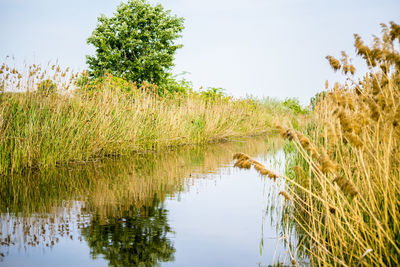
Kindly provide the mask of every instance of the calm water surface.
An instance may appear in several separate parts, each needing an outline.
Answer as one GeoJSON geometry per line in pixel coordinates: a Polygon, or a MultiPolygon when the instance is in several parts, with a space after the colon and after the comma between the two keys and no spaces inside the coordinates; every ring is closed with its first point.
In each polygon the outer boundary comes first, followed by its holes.
{"type": "Polygon", "coordinates": [[[282,211],[288,204],[277,194],[286,186],[281,178],[275,181],[257,174],[255,170],[241,170],[233,167],[232,154],[243,151],[277,172],[284,172],[285,158],[278,141],[264,137],[202,147],[187,147],[163,153],[145,154],[122,160],[111,160],[90,164],[65,167],[38,174],[29,174],[22,177],[4,177],[1,183],[0,228],[0,265],[9,266],[221,266],[267,266],[278,262],[290,263],[291,242],[297,241],[295,236],[284,236],[282,228],[289,224],[282,223],[282,211]]]}

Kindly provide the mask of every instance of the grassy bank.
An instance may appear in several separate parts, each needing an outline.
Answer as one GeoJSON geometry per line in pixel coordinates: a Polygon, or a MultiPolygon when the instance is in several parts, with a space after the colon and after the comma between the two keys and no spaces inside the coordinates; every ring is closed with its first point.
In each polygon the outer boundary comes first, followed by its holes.
{"type": "Polygon", "coordinates": [[[371,70],[358,82],[351,82],[354,67],[348,63],[347,57],[344,53],[341,60],[328,57],[333,68],[348,75],[350,82],[341,86],[337,84],[332,88],[317,98],[315,104],[315,120],[301,133],[285,127],[280,128],[282,135],[291,141],[286,145],[286,151],[291,157],[287,170],[288,190],[293,204],[284,216],[293,215],[297,231],[307,237],[301,240],[300,253],[306,252],[314,265],[367,266],[398,266],[400,254],[400,95],[400,56],[395,44],[400,38],[400,26],[392,23],[391,27],[383,27],[383,39],[376,38],[374,45],[368,48],[356,34],[356,50],[366,61],[371,70]]]}
{"type": "MultiPolygon", "coordinates": [[[[70,82],[61,82],[66,74],[57,68],[51,67],[55,72],[51,80],[36,72],[36,80],[27,78],[10,68],[3,67],[2,84],[9,87],[13,84],[16,89],[30,91],[23,93],[0,93],[0,173],[4,174],[21,171],[26,168],[35,168],[42,169],[69,162],[85,162],[112,155],[128,155],[135,152],[163,149],[167,147],[188,144],[201,144],[235,137],[261,134],[270,131],[272,126],[278,121],[288,121],[294,118],[293,113],[279,102],[271,100],[237,99],[225,96],[212,90],[201,92],[188,91],[177,93],[166,92],[163,96],[154,92],[157,87],[145,84],[138,88],[135,84],[127,83],[112,77],[106,77],[94,86],[69,92],[70,82]]],[[[74,75],[68,80],[73,81],[74,75]]]]}

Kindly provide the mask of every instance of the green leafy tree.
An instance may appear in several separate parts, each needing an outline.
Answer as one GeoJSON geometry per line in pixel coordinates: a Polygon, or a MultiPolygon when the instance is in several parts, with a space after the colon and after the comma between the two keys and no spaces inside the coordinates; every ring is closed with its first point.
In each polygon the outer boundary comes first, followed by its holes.
{"type": "Polygon", "coordinates": [[[181,36],[180,33],[184,28],[183,23],[185,19],[170,14],[170,10],[166,10],[159,4],[155,6],[150,5],[146,0],[130,0],[120,5],[112,17],[107,17],[103,15],[98,18],[98,24],[91,36],[87,40],[88,44],[95,46],[96,51],[94,56],[87,56],[87,64],[89,65],[90,75],[94,77],[102,77],[106,72],[129,81],[134,81],[140,83],[144,81],[155,83],[160,83],[170,76],[169,71],[173,65],[174,55],[177,49],[183,46],[179,44],[175,44],[175,40],[181,36]]]}

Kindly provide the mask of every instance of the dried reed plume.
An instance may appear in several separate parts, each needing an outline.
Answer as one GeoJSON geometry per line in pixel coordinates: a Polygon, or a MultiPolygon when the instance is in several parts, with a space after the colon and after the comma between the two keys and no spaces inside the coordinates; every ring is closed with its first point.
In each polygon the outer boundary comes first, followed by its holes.
{"type": "Polygon", "coordinates": [[[252,163],[248,160],[244,159],[240,159],[236,161],[234,165],[236,167],[247,169],[250,169],[252,165],[252,163]]]}
{"type": "Polygon", "coordinates": [[[305,136],[301,133],[293,129],[287,128],[279,125],[275,127],[279,130],[279,132],[282,137],[291,141],[292,140],[298,141],[303,148],[307,151],[309,151],[312,156],[315,157],[319,157],[319,154],[312,144],[309,138],[305,136]]]}
{"type": "Polygon", "coordinates": [[[319,158],[319,162],[321,171],[324,173],[333,173],[335,172],[337,168],[337,164],[330,160],[329,156],[324,152],[319,158]]]}
{"type": "Polygon", "coordinates": [[[246,169],[250,169],[253,164],[254,169],[258,171],[261,175],[266,175],[272,179],[276,180],[279,177],[275,173],[269,170],[261,163],[257,161],[252,159],[247,155],[243,153],[236,153],[232,158],[237,160],[234,165],[234,167],[242,168],[246,169]]]}
{"type": "Polygon", "coordinates": [[[335,71],[340,70],[341,66],[341,65],[340,61],[331,56],[326,56],[326,58],[329,62],[331,66],[335,71]]]}
{"type": "Polygon", "coordinates": [[[290,195],[285,191],[280,191],[278,195],[282,195],[285,199],[286,200],[291,200],[292,199],[290,195]]]}
{"type": "Polygon", "coordinates": [[[242,160],[242,159],[246,159],[247,160],[251,158],[247,155],[243,153],[236,153],[235,155],[234,153],[233,159],[242,160]]]}
{"type": "Polygon", "coordinates": [[[297,135],[295,130],[278,125],[279,126],[276,126],[280,133],[282,137],[289,140],[293,140],[293,139],[297,138],[297,135]]]}
{"type": "Polygon", "coordinates": [[[354,184],[350,180],[343,176],[338,176],[332,181],[334,182],[340,187],[342,191],[348,194],[352,197],[356,196],[358,193],[357,189],[354,184]]]}
{"type": "MultiPolygon", "coordinates": [[[[295,137],[292,132],[283,127],[278,128],[282,136],[296,141],[299,145],[287,147],[292,166],[300,165],[300,168],[293,167],[288,173],[297,184],[290,193],[294,200],[294,208],[290,213],[302,230],[298,232],[303,235],[303,228],[307,235],[307,242],[315,244],[308,255],[312,265],[321,266],[398,266],[400,251],[398,239],[400,217],[399,209],[400,175],[400,106],[400,25],[391,22],[390,26],[382,25],[382,38],[375,37],[372,46],[366,46],[360,36],[355,35],[355,45],[357,54],[363,57],[369,68],[368,72],[358,80],[351,76],[355,70],[346,53],[342,53],[342,57],[340,61],[332,57],[327,57],[334,70],[339,70],[347,76],[345,84],[334,83],[328,91],[321,93],[324,97],[314,103],[314,119],[306,128],[309,143],[298,132],[295,137]],[[310,149],[306,146],[311,146],[321,154],[317,157],[309,157],[310,149]],[[306,179],[302,178],[306,172],[306,179]]],[[[311,247],[304,245],[305,251],[311,247]]]]}
{"type": "Polygon", "coordinates": [[[345,135],[346,139],[348,139],[348,141],[356,147],[361,147],[363,146],[363,142],[360,137],[355,134],[353,132],[345,135]]]}
{"type": "Polygon", "coordinates": [[[265,175],[271,178],[272,179],[276,180],[278,177],[276,173],[272,172],[272,171],[267,169],[264,165],[260,164],[254,164],[254,168],[262,175],[265,175]]]}
{"type": "Polygon", "coordinates": [[[331,206],[329,208],[329,212],[333,214],[337,213],[336,212],[336,208],[335,208],[331,206]]]}
{"type": "Polygon", "coordinates": [[[307,150],[308,149],[310,148],[311,143],[309,139],[310,138],[308,138],[299,132],[296,132],[297,136],[298,139],[302,147],[307,150]]]}

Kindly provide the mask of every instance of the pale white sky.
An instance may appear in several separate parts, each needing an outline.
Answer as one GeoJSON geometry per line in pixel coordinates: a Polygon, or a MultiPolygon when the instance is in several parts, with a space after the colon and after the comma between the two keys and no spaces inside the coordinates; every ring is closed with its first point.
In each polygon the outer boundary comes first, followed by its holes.
{"type": "MultiPolygon", "coordinates": [[[[342,49],[354,55],[353,40],[353,33],[359,33],[367,40],[371,40],[371,35],[380,33],[380,23],[387,23],[392,20],[400,24],[400,0],[334,0],[249,0],[245,1],[229,0],[152,0],[151,3],[160,3],[174,14],[185,18],[185,28],[181,42],[184,46],[176,55],[174,73],[189,72],[185,77],[193,82],[195,87],[224,87],[229,94],[237,96],[253,95],[277,97],[281,99],[288,97],[297,97],[305,104],[317,92],[323,90],[326,79],[333,81],[339,79],[340,75],[333,73],[325,59],[325,55],[339,56],[342,49]]],[[[4,62],[7,55],[14,56],[16,62],[45,63],[49,60],[58,60],[61,65],[80,70],[85,68],[85,55],[95,51],[85,43],[97,23],[97,17],[101,14],[112,15],[121,0],[0,0],[0,59],[4,62]]]]}

